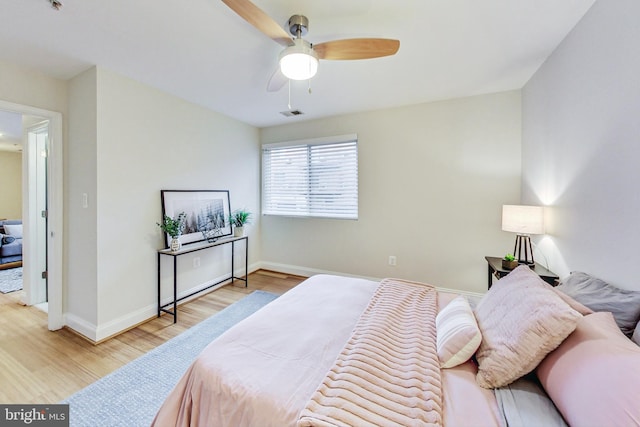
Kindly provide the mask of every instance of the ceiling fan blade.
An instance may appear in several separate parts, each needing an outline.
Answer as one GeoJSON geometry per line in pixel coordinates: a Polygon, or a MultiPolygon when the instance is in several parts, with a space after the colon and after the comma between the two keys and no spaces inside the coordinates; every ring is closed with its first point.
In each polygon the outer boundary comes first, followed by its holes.
{"type": "Polygon", "coordinates": [[[262,10],[248,0],[223,0],[221,1],[249,23],[273,40],[284,46],[288,46],[293,44],[293,39],[287,32],[262,10]]]}
{"type": "Polygon", "coordinates": [[[267,92],[277,92],[288,82],[288,78],[282,73],[280,67],[277,67],[270,79],[267,86],[267,92]]]}
{"type": "Polygon", "coordinates": [[[400,43],[398,40],[377,38],[358,38],[356,39],[347,39],[331,41],[322,43],[312,45],[320,59],[335,60],[351,60],[375,58],[393,55],[398,51],[400,43]]]}

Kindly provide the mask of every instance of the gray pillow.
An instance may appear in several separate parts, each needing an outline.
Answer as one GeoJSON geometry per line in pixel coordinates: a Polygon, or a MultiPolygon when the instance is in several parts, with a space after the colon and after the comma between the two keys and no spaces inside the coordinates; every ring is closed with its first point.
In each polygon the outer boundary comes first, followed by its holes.
{"type": "Polygon", "coordinates": [[[0,244],[0,247],[2,243],[7,244],[13,243],[16,239],[15,237],[7,235],[6,235],[1,239],[0,244]]]}
{"type": "Polygon", "coordinates": [[[599,279],[582,272],[573,272],[566,278],[562,279],[557,289],[563,292],[594,311],[601,312],[611,312],[622,332],[630,338],[640,318],[640,292],[620,289],[613,286],[599,279]]]}
{"type": "Polygon", "coordinates": [[[640,346],[640,322],[639,322],[636,327],[632,337],[632,339],[636,344],[640,346]]]}

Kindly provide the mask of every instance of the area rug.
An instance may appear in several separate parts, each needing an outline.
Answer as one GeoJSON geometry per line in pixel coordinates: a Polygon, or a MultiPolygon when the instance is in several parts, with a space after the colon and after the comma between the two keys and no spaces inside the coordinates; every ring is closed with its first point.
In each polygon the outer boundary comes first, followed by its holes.
{"type": "Polygon", "coordinates": [[[81,390],[62,402],[70,404],[70,426],[105,427],[121,426],[126,427],[149,426],[162,403],[195,358],[210,342],[229,328],[275,299],[277,295],[262,291],[255,291],[248,296],[226,308],[217,314],[203,321],[146,354],[81,390]]]}
{"type": "Polygon", "coordinates": [[[8,293],[20,290],[24,287],[23,286],[22,267],[12,268],[13,269],[0,270],[0,293],[8,293]]]}

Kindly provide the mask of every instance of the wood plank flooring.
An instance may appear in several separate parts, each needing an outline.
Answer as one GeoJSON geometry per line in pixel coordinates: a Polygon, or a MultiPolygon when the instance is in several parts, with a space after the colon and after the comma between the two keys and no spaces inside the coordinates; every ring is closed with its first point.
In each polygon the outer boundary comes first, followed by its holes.
{"type": "Polygon", "coordinates": [[[173,324],[173,318],[168,315],[153,319],[128,331],[97,345],[90,342],[67,329],[52,332],[47,330],[47,314],[34,307],[25,307],[20,304],[20,292],[0,294],[0,403],[56,403],[127,363],[142,355],[256,290],[261,290],[281,294],[299,284],[305,278],[260,270],[249,275],[249,288],[228,285],[181,305],[177,324],[173,324]]]}
{"type": "Polygon", "coordinates": [[[0,270],[2,270],[14,268],[22,266],[22,261],[17,261],[13,262],[5,263],[0,264],[0,270]]]}

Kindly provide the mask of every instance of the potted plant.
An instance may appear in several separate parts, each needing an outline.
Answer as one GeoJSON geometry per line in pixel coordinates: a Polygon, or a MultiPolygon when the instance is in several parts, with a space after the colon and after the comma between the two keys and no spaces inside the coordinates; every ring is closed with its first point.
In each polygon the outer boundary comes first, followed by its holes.
{"type": "Polygon", "coordinates": [[[251,213],[243,209],[239,209],[232,212],[229,216],[229,222],[233,225],[234,229],[234,236],[239,237],[244,235],[244,224],[250,224],[251,213]]]}
{"type": "Polygon", "coordinates": [[[171,238],[170,247],[173,252],[178,251],[181,247],[181,243],[179,238],[184,230],[186,221],[186,215],[183,211],[174,218],[164,215],[163,224],[155,223],[160,227],[162,231],[168,234],[171,238]]]}
{"type": "Polygon", "coordinates": [[[506,269],[511,270],[517,267],[518,266],[518,262],[515,257],[515,256],[510,253],[507,253],[502,260],[502,268],[506,269]]]}

